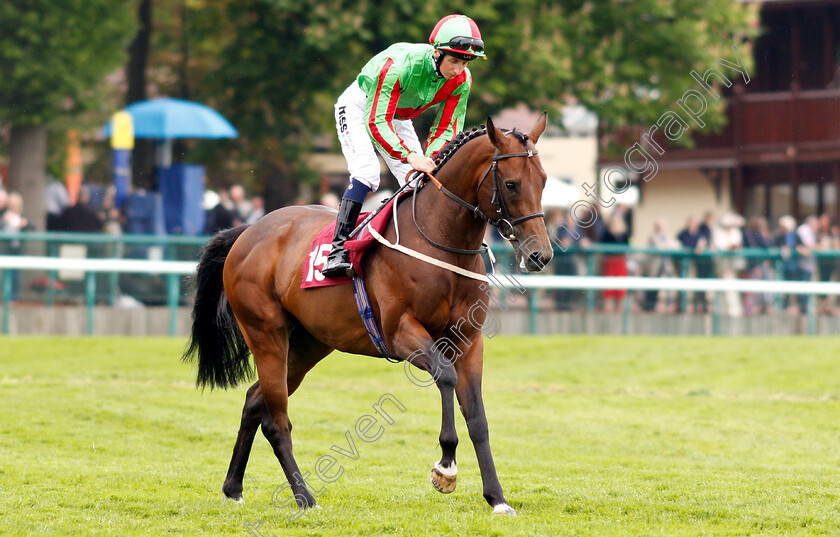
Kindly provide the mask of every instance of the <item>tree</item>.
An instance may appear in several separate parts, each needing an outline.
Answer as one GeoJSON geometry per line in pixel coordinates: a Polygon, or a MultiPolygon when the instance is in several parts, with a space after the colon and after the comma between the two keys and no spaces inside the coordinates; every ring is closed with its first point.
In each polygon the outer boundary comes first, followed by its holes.
{"type": "MultiPolygon", "coordinates": [[[[705,71],[722,57],[732,59],[730,47],[755,33],[756,12],[754,7],[729,0],[651,0],[617,1],[564,0],[560,1],[524,0],[514,3],[495,0],[491,2],[471,2],[464,9],[466,13],[474,13],[485,38],[489,60],[471,65],[477,81],[475,98],[471,98],[471,108],[484,114],[522,102],[533,108],[556,109],[572,100],[596,112],[603,127],[614,128],[632,124],[646,124],[656,119],[688,89],[697,83],[689,76],[692,69],[705,71]]],[[[713,125],[720,125],[724,118],[722,107],[718,106],[705,117],[713,125]]]]}
{"type": "MultiPolygon", "coordinates": [[[[436,20],[454,10],[451,3],[434,0],[419,3],[400,0],[296,0],[158,0],[171,6],[165,13],[178,13],[177,5],[188,9],[189,48],[181,43],[178,17],[170,14],[170,31],[157,42],[169,52],[158,56],[161,65],[168,64],[170,73],[185,73],[192,97],[216,107],[234,122],[240,133],[234,154],[242,167],[261,179],[280,170],[287,175],[299,166],[300,156],[319,136],[334,140],[333,103],[371,56],[396,41],[425,42],[436,20]],[[190,49],[187,67],[183,56],[176,51],[190,49]]],[[[521,102],[535,109],[548,108],[557,122],[560,108],[572,100],[597,113],[604,128],[615,128],[630,124],[648,124],[673,105],[685,90],[695,84],[689,72],[713,66],[719,57],[730,57],[730,45],[754,31],[755,8],[729,0],[647,0],[623,1],[555,0],[473,0],[460,3],[456,9],[476,19],[485,38],[488,60],[478,60],[469,65],[475,78],[466,125],[479,124],[489,115],[521,102]]],[[[724,117],[719,104],[703,118],[711,125],[720,125],[724,117]]]]}
{"type": "Polygon", "coordinates": [[[0,123],[12,126],[9,149],[10,167],[10,187],[20,192],[24,198],[29,219],[40,229],[44,228],[45,210],[43,203],[46,180],[47,125],[59,118],[78,114],[95,103],[98,95],[96,90],[106,75],[124,60],[126,47],[133,34],[134,3],[121,0],[31,0],[27,2],[0,2],[0,69],[3,79],[0,89],[0,123]]]}
{"type": "MultiPolygon", "coordinates": [[[[151,45],[153,29],[153,4],[152,0],[139,0],[137,10],[137,31],[129,47],[129,57],[126,69],[126,75],[128,86],[126,94],[125,103],[127,105],[147,99],[147,68],[151,45]]],[[[146,177],[150,178],[153,168],[153,142],[145,139],[137,139],[132,154],[132,167],[131,176],[135,182],[142,184],[146,183],[146,177]]]]}

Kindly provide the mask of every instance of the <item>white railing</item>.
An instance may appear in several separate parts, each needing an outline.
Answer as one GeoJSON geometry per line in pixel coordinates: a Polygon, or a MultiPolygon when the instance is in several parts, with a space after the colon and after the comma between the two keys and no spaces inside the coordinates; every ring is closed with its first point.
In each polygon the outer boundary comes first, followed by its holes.
{"type": "Polygon", "coordinates": [[[73,271],[84,272],[87,313],[87,333],[93,335],[93,315],[96,293],[96,274],[101,273],[119,274],[123,273],[167,275],[167,303],[170,313],[169,331],[171,336],[176,334],[178,301],[180,293],[180,277],[194,273],[197,262],[140,260],[132,259],[97,259],[57,257],[13,256],[0,256],[0,271],[2,271],[3,306],[2,333],[9,334],[9,319],[11,287],[10,270],[30,270],[47,271],[51,273],[50,286],[54,282],[56,271],[73,271]]]}
{"type": "MultiPolygon", "coordinates": [[[[840,295],[840,282],[782,281],[770,280],[730,279],[666,278],[650,277],[614,277],[592,276],[517,275],[510,278],[526,289],[545,289],[550,290],[565,289],[606,290],[613,289],[636,290],[695,291],[723,292],[728,291],[759,293],[810,294],[840,295]]],[[[505,282],[506,277],[500,280],[507,285],[516,285],[511,281],[505,282]]]]}
{"type": "Polygon", "coordinates": [[[135,273],[188,275],[195,271],[197,263],[190,261],[160,261],[133,259],[109,259],[25,256],[0,256],[0,269],[47,270],[78,271],[101,273],[135,273]]]}
{"type": "MultiPolygon", "coordinates": [[[[505,287],[538,290],[585,290],[589,291],[618,289],[623,290],[703,291],[714,293],[716,305],[712,311],[713,333],[717,334],[720,315],[720,293],[729,292],[810,295],[840,295],[840,282],[789,281],[744,279],[714,279],[647,277],[560,276],[550,275],[523,275],[497,278],[505,287]]],[[[813,334],[815,329],[815,312],[814,301],[810,299],[807,312],[807,334],[813,334]]],[[[529,304],[531,316],[531,333],[535,332],[538,310],[532,293],[529,304]]],[[[629,292],[625,297],[623,305],[623,325],[625,334],[630,312],[630,297],[629,292]]]]}

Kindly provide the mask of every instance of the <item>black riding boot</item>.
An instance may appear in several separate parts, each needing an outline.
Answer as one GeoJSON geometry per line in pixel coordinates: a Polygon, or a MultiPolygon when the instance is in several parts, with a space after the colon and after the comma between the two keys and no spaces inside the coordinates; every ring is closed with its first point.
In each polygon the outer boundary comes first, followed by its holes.
{"type": "Polygon", "coordinates": [[[346,198],[342,198],[338,214],[334,238],[332,242],[332,248],[325,266],[321,272],[325,277],[332,278],[343,276],[351,276],[351,265],[349,261],[349,254],[344,248],[344,242],[348,239],[350,234],[355,227],[357,219],[362,207],[362,203],[346,198]]]}

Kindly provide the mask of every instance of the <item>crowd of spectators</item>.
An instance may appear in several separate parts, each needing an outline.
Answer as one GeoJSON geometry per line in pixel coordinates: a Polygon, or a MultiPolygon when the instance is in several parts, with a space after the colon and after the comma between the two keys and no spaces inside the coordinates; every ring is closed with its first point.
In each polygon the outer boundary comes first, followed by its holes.
{"type": "Polygon", "coordinates": [[[245,189],[240,185],[234,185],[229,189],[221,188],[216,191],[209,191],[205,194],[204,207],[206,211],[205,227],[204,234],[211,235],[221,230],[245,224],[253,224],[265,215],[264,199],[260,196],[253,196],[248,200],[245,189]]]}
{"type": "MultiPolygon", "coordinates": [[[[54,178],[49,178],[44,197],[46,213],[46,232],[59,232],[108,233],[116,236],[130,230],[127,207],[117,208],[115,201],[115,188],[83,185],[73,198],[62,182],[54,178]]],[[[244,187],[235,184],[229,189],[220,188],[217,192],[208,191],[209,196],[205,196],[205,234],[212,234],[220,230],[244,224],[252,224],[265,214],[263,199],[259,196],[247,197],[244,187]]],[[[24,200],[18,192],[4,190],[0,181],[0,231],[9,232],[27,231],[36,229],[25,213],[24,200]]],[[[0,255],[19,255],[23,253],[23,242],[16,239],[0,241],[0,255]]],[[[19,271],[10,271],[12,284],[10,300],[15,303],[19,300],[21,283],[19,271]]],[[[100,250],[104,246],[94,244],[89,246],[88,256],[113,255],[100,250]]]]}
{"type": "MultiPolygon", "coordinates": [[[[123,230],[126,220],[125,209],[116,208],[114,187],[105,188],[82,185],[74,201],[62,182],[51,178],[45,191],[46,231],[83,232],[106,232],[118,235],[123,230]]],[[[252,224],[265,214],[263,198],[257,195],[247,198],[244,187],[234,184],[230,189],[222,188],[217,191],[208,191],[204,199],[205,217],[205,234],[212,234],[220,230],[244,224],[252,224]]],[[[0,186],[0,231],[21,231],[35,229],[23,213],[23,200],[17,192],[8,192],[0,186]]]]}
{"type": "MultiPolygon", "coordinates": [[[[620,276],[722,278],[801,281],[830,281],[840,278],[840,259],[813,255],[816,250],[840,250],[840,227],[829,215],[809,216],[798,224],[790,214],[779,218],[774,232],[765,217],[752,217],[748,221],[735,213],[726,213],[717,218],[709,211],[701,217],[690,216],[680,230],[669,230],[665,219],[657,219],[650,232],[643,236],[631,234],[629,210],[619,206],[605,219],[599,219],[587,229],[575,224],[563,210],[548,215],[548,223],[561,250],[552,263],[555,274],[580,275],[591,269],[603,276],[620,276]],[[595,257],[595,264],[587,260],[586,247],[593,244],[632,244],[645,252],[632,254],[604,252],[595,257]],[[651,250],[663,250],[661,255],[651,250]]],[[[740,293],[734,291],[722,293],[722,305],[726,313],[736,316],[774,313],[780,308],[790,314],[807,312],[810,296],[780,296],[770,293],[740,293]]],[[[636,310],[669,313],[681,311],[705,313],[713,307],[706,292],[694,292],[691,296],[665,291],[644,291],[634,294],[632,306],[636,310]]],[[[577,291],[558,291],[555,298],[557,309],[570,310],[582,307],[582,293],[577,291]]],[[[605,311],[615,311],[627,293],[622,290],[607,290],[599,294],[598,306],[605,311]]],[[[821,296],[816,307],[820,313],[839,314],[832,298],[821,296]]]]}

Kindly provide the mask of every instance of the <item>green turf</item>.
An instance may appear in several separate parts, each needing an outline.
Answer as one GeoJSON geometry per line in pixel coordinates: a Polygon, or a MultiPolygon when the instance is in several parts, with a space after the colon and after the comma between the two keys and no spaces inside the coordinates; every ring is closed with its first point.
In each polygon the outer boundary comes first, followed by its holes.
{"type": "Polygon", "coordinates": [[[341,460],[346,473],[318,499],[323,508],[289,522],[293,510],[274,508],[270,495],[285,479],[265,439],[258,433],[245,482],[245,506],[225,501],[220,491],[237,428],[244,389],[203,393],[194,389],[192,368],[178,362],[182,339],[0,339],[0,535],[249,535],[244,523],[262,521],[262,536],[432,535],[644,535],[840,535],[840,401],[840,339],[524,338],[488,340],[485,370],[485,395],[495,458],[503,488],[519,517],[493,517],[482,497],[476,460],[462,418],[457,418],[460,439],[458,489],[447,497],[434,491],[427,480],[432,463],[438,459],[439,397],[435,388],[416,388],[404,376],[400,366],[369,358],[334,355],[313,371],[291,402],[296,457],[303,471],[311,471],[318,457],[345,443],[344,435],[383,393],[392,393],[407,407],[373,444],[356,441],[359,460],[341,460]]]}

